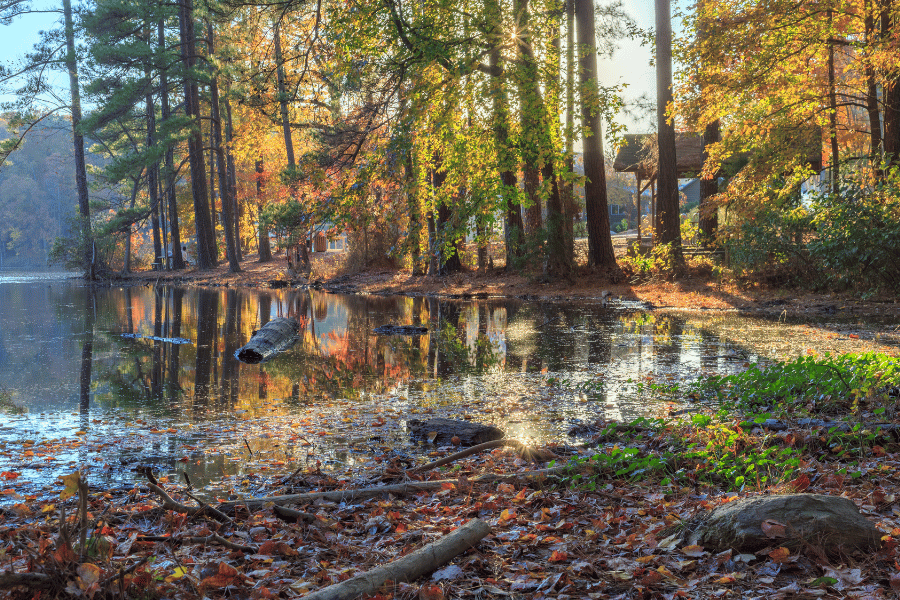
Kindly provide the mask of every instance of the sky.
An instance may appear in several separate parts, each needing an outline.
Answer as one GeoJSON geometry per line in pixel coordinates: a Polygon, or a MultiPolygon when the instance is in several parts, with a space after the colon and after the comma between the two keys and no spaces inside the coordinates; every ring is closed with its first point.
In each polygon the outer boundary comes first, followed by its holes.
{"type": "MultiPolygon", "coordinates": [[[[626,102],[632,102],[644,93],[653,101],[655,97],[655,70],[650,66],[651,50],[648,46],[641,46],[639,41],[626,39],[621,41],[612,58],[601,58],[598,63],[600,85],[626,84],[625,96],[626,102]]],[[[30,50],[39,37],[38,32],[42,29],[50,29],[61,16],[50,14],[22,16],[10,26],[0,26],[0,62],[6,64],[30,50]]],[[[650,29],[655,25],[653,0],[623,0],[623,8],[642,29],[650,29]]],[[[626,125],[628,133],[644,133],[654,130],[655,116],[638,120],[621,114],[619,120],[626,125]]],[[[59,0],[37,0],[34,4],[35,8],[61,6],[59,0]]],[[[60,73],[60,85],[67,85],[67,79],[60,73]]],[[[0,101],[10,99],[0,93],[0,101]]],[[[608,0],[598,0],[602,4],[608,0]]]]}

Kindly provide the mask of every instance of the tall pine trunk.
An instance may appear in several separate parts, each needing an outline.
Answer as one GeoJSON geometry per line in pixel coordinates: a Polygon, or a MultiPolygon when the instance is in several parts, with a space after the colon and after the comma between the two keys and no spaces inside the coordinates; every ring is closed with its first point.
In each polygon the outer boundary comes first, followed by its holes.
{"type": "Polygon", "coordinates": [[[92,232],[83,135],[79,130],[82,118],[79,75],[74,36],[74,22],[71,4],[71,0],[63,0],[66,47],[65,65],[69,75],[71,109],[76,185],[80,217],[81,237],[83,245],[82,264],[83,275],[87,279],[92,280],[96,278],[95,250],[92,232]]]}
{"type": "MultiPolygon", "coordinates": [[[[574,173],[574,123],[575,61],[575,0],[566,0],[566,25],[567,29],[566,42],[566,118],[565,131],[566,173],[574,173]]],[[[561,193],[564,204],[567,249],[566,247],[567,259],[574,267],[574,218],[578,210],[575,200],[574,187],[574,182],[570,179],[562,183],[561,193]]]]}
{"type": "MultiPolygon", "coordinates": [[[[262,263],[272,261],[271,248],[268,229],[264,223],[258,218],[259,225],[258,234],[258,262],[262,263]]],[[[264,182],[264,162],[262,156],[255,164],[256,180],[257,215],[261,214],[264,204],[263,196],[264,182]]]]}
{"type": "Polygon", "coordinates": [[[517,79],[520,107],[520,149],[522,161],[522,172],[525,193],[529,200],[525,210],[524,222],[526,231],[530,237],[537,237],[543,226],[542,219],[542,206],[540,194],[540,173],[539,162],[541,154],[541,128],[544,115],[538,106],[535,94],[539,88],[538,71],[531,40],[529,0],[514,0],[514,15],[518,30],[516,36],[518,55],[517,79]]]}
{"type": "MultiPolygon", "coordinates": [[[[183,269],[185,264],[181,248],[181,240],[175,183],[174,158],[174,150],[172,144],[168,144],[165,155],[165,194],[168,207],[172,260],[172,269],[183,269]]],[[[161,115],[164,124],[171,118],[169,102],[168,75],[167,67],[160,71],[160,85],[161,115]]],[[[158,23],[157,40],[158,47],[161,51],[166,47],[165,32],[165,21],[161,18],[158,23]]]]}
{"type": "Polygon", "coordinates": [[[185,108],[186,116],[193,122],[188,142],[188,155],[191,174],[192,192],[195,217],[196,239],[196,253],[197,267],[202,270],[213,268],[218,263],[212,221],[209,208],[209,197],[205,177],[205,163],[200,125],[199,92],[194,72],[196,61],[196,38],[192,0],[180,0],[179,9],[179,18],[181,33],[181,53],[185,71],[184,82],[185,108]]]}
{"type": "Polygon", "coordinates": [[[501,63],[502,17],[498,0],[488,0],[486,8],[491,14],[494,31],[490,39],[492,48],[489,54],[489,62],[491,70],[490,90],[493,102],[493,127],[494,139],[500,174],[502,208],[505,212],[505,235],[506,271],[510,272],[516,269],[523,256],[524,226],[518,197],[515,153],[510,150],[509,128],[509,109],[505,83],[504,70],[501,63]]]}
{"type": "Polygon", "coordinates": [[[588,240],[588,264],[612,272],[614,279],[618,277],[618,270],[611,238],[607,191],[599,109],[597,105],[598,95],[594,7],[593,0],[576,0],[576,8],[578,43],[581,50],[580,60],[581,74],[581,104],[584,133],[585,202],[588,240]]]}
{"type": "MultiPolygon", "coordinates": [[[[219,192],[221,200],[226,244],[226,255],[229,265],[229,271],[233,273],[241,271],[235,246],[234,217],[233,203],[231,189],[222,141],[222,125],[221,112],[219,100],[217,75],[212,72],[210,82],[211,103],[212,143],[218,169],[219,192]]],[[[207,32],[209,53],[210,59],[214,52],[214,33],[211,21],[207,21],[207,32]]]]}
{"type": "Polygon", "coordinates": [[[656,215],[654,238],[654,245],[672,244],[675,260],[680,264],[683,260],[681,242],[675,135],[674,123],[667,117],[667,110],[673,100],[672,83],[672,45],[670,0],[656,0],[656,45],[658,144],[658,169],[656,215]]]}

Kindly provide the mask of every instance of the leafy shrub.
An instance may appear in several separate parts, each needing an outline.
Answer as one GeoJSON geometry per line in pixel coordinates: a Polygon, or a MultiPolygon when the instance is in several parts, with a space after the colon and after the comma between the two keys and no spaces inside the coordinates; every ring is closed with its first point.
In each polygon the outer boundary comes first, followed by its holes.
{"type": "Polygon", "coordinates": [[[811,228],[811,218],[807,210],[800,205],[787,209],[766,205],[753,214],[744,216],[739,223],[728,230],[726,240],[731,266],[739,275],[751,275],[764,278],[774,283],[798,283],[808,280],[814,274],[808,270],[810,265],[804,242],[805,237],[811,228]]]}
{"type": "Polygon", "coordinates": [[[900,282],[900,191],[890,185],[871,191],[849,186],[841,189],[838,195],[824,195],[815,199],[813,206],[814,216],[813,220],[817,233],[808,246],[810,256],[827,269],[832,285],[852,286],[867,289],[881,286],[895,288],[900,282]]]}

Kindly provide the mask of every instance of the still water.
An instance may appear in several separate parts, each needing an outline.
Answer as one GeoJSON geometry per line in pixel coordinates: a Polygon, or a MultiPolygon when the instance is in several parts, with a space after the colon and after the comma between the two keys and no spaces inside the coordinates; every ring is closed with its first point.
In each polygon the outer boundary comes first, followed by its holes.
{"type": "Polygon", "coordinates": [[[0,391],[6,392],[0,401],[0,472],[11,473],[0,484],[36,489],[77,468],[85,469],[93,483],[105,486],[131,485],[136,465],[151,465],[165,475],[187,473],[196,487],[213,486],[227,476],[286,472],[305,465],[360,470],[392,453],[428,451],[412,442],[404,431],[407,419],[447,416],[495,424],[520,439],[567,442],[571,427],[601,419],[630,419],[672,408],[659,400],[659,388],[707,373],[731,372],[757,356],[705,328],[691,325],[685,318],[655,315],[636,306],[568,304],[502,300],[452,301],[421,297],[346,296],[311,290],[188,289],[173,287],[90,288],[75,280],[0,276],[0,391]],[[295,317],[302,325],[296,345],[265,364],[247,366],[233,356],[265,322],[277,316],[295,317]],[[426,325],[430,332],[416,337],[377,336],[372,329],[388,323],[426,325]]]}

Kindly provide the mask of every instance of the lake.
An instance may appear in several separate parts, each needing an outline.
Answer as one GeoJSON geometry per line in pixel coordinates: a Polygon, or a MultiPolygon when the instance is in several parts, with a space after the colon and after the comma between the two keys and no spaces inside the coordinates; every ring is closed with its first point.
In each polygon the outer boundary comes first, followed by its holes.
{"type": "MultiPolygon", "coordinates": [[[[236,474],[252,487],[252,480],[311,466],[359,473],[382,460],[434,450],[410,439],[404,428],[407,419],[446,416],[496,424],[520,440],[567,443],[572,427],[602,419],[630,419],[685,407],[663,401],[665,388],[705,373],[730,373],[767,354],[764,344],[783,345],[790,335],[770,321],[719,315],[717,327],[702,319],[653,313],[636,304],[564,303],[499,300],[455,301],[426,297],[340,295],[313,290],[243,290],[226,288],[130,287],[91,287],[55,276],[0,274],[0,435],[0,485],[28,491],[52,490],[57,476],[82,467],[92,484],[108,487],[133,485],[136,467],[150,465],[162,475],[187,476],[196,487],[218,490],[236,474]],[[265,322],[277,316],[295,317],[302,324],[297,344],[267,363],[248,366],[233,356],[265,322]],[[378,336],[372,330],[387,323],[426,325],[429,333],[419,336],[378,336]],[[746,347],[740,339],[754,331],[765,341],[746,347]]],[[[802,343],[788,349],[802,353],[802,343]]]]}

